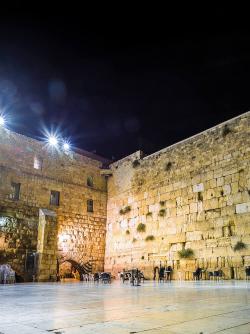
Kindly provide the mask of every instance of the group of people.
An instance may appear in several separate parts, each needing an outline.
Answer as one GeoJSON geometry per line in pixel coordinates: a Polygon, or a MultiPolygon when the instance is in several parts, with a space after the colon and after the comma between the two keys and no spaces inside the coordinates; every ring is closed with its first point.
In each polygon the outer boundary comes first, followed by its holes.
{"type": "MultiPolygon", "coordinates": [[[[163,282],[166,281],[171,281],[172,276],[172,272],[173,270],[171,266],[166,266],[168,267],[162,266],[161,265],[159,269],[158,267],[158,272],[159,274],[158,279],[161,283],[162,280],[163,282]]],[[[156,280],[157,271],[157,267],[155,268],[154,269],[154,280],[156,280]]]]}
{"type": "Polygon", "coordinates": [[[144,282],[144,273],[137,268],[135,269],[133,269],[126,271],[124,268],[123,271],[118,273],[118,278],[124,283],[127,279],[133,285],[140,285],[141,282],[144,282]]]}
{"type": "Polygon", "coordinates": [[[82,281],[87,282],[93,282],[94,280],[94,274],[90,273],[86,273],[88,274],[82,274],[82,281]]]}
{"type": "Polygon", "coordinates": [[[11,266],[7,264],[2,264],[4,265],[0,265],[0,284],[12,284],[16,282],[15,273],[15,272],[11,267],[11,266]]]}
{"type": "Polygon", "coordinates": [[[94,276],[94,282],[98,282],[101,281],[103,283],[111,283],[111,273],[106,272],[103,272],[99,273],[95,273],[94,276]]]}

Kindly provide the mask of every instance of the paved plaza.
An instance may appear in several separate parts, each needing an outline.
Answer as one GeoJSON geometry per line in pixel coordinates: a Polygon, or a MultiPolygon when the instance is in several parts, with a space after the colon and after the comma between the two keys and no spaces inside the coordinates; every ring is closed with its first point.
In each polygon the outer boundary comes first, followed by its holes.
{"type": "Polygon", "coordinates": [[[43,333],[62,334],[94,333],[99,334],[128,334],[137,333],[154,334],[195,333],[250,334],[250,282],[238,281],[211,282],[207,281],[191,282],[175,282],[169,283],[162,283],[146,282],[138,287],[131,286],[127,283],[114,282],[110,285],[78,282],[79,283],[38,283],[0,286],[0,334],[39,334],[43,333]]]}

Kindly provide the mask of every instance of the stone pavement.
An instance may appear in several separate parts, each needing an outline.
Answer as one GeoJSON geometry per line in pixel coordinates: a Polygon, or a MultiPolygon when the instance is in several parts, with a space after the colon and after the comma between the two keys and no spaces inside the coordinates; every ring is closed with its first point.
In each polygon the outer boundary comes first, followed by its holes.
{"type": "Polygon", "coordinates": [[[238,281],[231,281],[215,282],[211,281],[189,282],[175,282],[169,283],[161,283],[147,282],[138,287],[133,287],[126,283],[114,282],[110,285],[106,284],[82,283],[38,283],[0,286],[0,334],[39,334],[43,333],[64,334],[92,333],[97,334],[130,334],[134,333],[157,334],[197,333],[250,334],[250,282],[238,281]]]}

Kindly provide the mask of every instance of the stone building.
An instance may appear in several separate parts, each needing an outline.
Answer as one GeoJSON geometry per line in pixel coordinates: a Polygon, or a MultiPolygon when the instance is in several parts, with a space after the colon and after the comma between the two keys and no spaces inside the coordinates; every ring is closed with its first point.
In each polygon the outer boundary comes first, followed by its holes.
{"type": "Polygon", "coordinates": [[[162,265],[171,265],[174,270],[174,278],[179,274],[191,278],[194,270],[197,266],[213,271],[217,268],[222,269],[227,278],[245,278],[244,267],[250,265],[250,111],[242,115],[164,149],[149,156],[145,156],[139,151],[125,158],[110,165],[112,173],[108,183],[107,226],[105,264],[105,269],[115,274],[123,269],[138,267],[149,277],[153,276],[154,269],[162,265]]]}
{"type": "Polygon", "coordinates": [[[39,281],[55,279],[58,268],[64,261],[69,261],[77,267],[81,266],[94,271],[103,270],[104,260],[106,220],[106,203],[107,199],[106,180],[99,172],[108,161],[86,151],[66,152],[59,148],[53,148],[43,142],[20,135],[0,127],[0,263],[9,263],[23,280],[30,280],[35,273],[39,281]]]}
{"type": "Polygon", "coordinates": [[[243,278],[244,268],[250,264],[250,111],[242,115],[148,156],[139,151],[111,164],[106,160],[84,151],[67,152],[61,149],[54,149],[42,142],[12,132],[0,126],[0,264],[7,263],[25,280],[30,280],[34,274],[39,281],[54,279],[59,270],[64,270],[68,263],[78,269],[100,271],[104,269],[115,274],[122,270],[137,267],[143,270],[146,276],[152,278],[155,269],[161,265],[172,265],[174,278],[180,273],[187,278],[197,266],[213,271],[217,268],[222,269],[227,278],[243,278]]]}

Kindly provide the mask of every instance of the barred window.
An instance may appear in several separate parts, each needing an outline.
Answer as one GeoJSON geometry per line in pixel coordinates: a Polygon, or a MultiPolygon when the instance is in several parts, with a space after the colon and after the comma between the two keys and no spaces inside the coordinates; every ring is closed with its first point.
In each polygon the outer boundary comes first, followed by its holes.
{"type": "Polygon", "coordinates": [[[56,191],[51,190],[53,191],[51,191],[50,200],[50,205],[59,206],[60,198],[60,192],[56,191]]]}
{"type": "Polygon", "coordinates": [[[21,185],[20,183],[16,183],[12,182],[11,185],[11,191],[10,198],[13,200],[19,200],[20,196],[20,189],[21,185]]]}
{"type": "Polygon", "coordinates": [[[93,208],[93,200],[92,199],[88,199],[87,202],[87,212],[93,212],[94,211],[93,208]]]}

